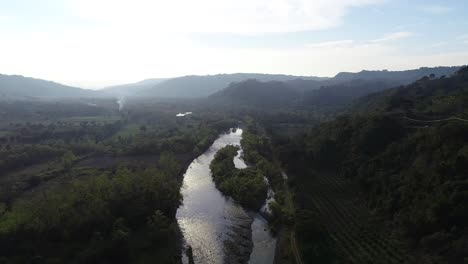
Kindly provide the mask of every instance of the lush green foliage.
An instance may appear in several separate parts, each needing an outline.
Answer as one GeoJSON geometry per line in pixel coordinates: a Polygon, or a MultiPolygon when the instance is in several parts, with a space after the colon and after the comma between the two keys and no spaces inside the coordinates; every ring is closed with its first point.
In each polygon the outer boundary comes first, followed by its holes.
{"type": "Polygon", "coordinates": [[[266,199],[267,186],[264,180],[264,175],[261,171],[254,168],[236,169],[233,161],[239,149],[240,148],[230,145],[218,151],[210,166],[213,176],[214,182],[220,191],[232,197],[242,205],[256,210],[260,208],[266,199]]]}
{"type": "Polygon", "coordinates": [[[172,103],[162,102],[128,102],[126,111],[116,114],[116,104],[97,101],[100,105],[91,107],[86,104],[73,102],[68,105],[52,102],[33,103],[15,102],[0,105],[10,119],[0,118],[0,256],[0,262],[14,263],[148,263],[157,260],[162,263],[177,263],[181,245],[179,230],[175,218],[175,213],[180,203],[179,189],[182,183],[182,173],[188,163],[207,148],[221,132],[235,125],[233,121],[222,114],[201,112],[185,118],[176,118],[172,103]]]}
{"type": "Polygon", "coordinates": [[[464,100],[468,85],[466,72],[462,71],[454,77],[433,80],[426,78],[414,84],[370,97],[368,105],[378,101],[385,108],[362,115],[343,117],[309,131],[305,134],[289,140],[284,140],[280,151],[282,159],[295,177],[293,182],[304,191],[312,189],[305,186],[316,181],[309,181],[310,171],[324,170],[338,173],[358,183],[369,205],[393,224],[394,229],[405,236],[417,252],[422,252],[437,263],[444,263],[463,260],[468,254],[464,245],[468,240],[468,208],[466,204],[466,190],[468,170],[468,123],[456,120],[430,123],[425,123],[403,119],[400,114],[423,119],[445,118],[453,116],[465,117],[467,113],[464,107],[464,100]],[[440,108],[441,102],[448,104],[440,108]]]}
{"type": "MultiPolygon", "coordinates": [[[[140,259],[140,255],[134,256],[137,250],[141,254],[167,247],[175,247],[176,227],[170,222],[180,201],[179,189],[180,183],[174,175],[179,169],[175,160],[163,158],[160,165],[166,169],[150,169],[142,171],[131,171],[124,168],[118,169],[115,173],[109,172],[100,173],[96,171],[89,172],[85,179],[78,179],[67,185],[53,188],[38,194],[29,199],[19,200],[13,204],[11,209],[0,218],[1,255],[12,261],[22,262],[37,256],[49,260],[80,263],[84,262],[113,260],[119,263],[126,263],[140,259]],[[135,239],[139,240],[139,245],[133,245],[135,239]]],[[[173,256],[166,256],[165,262],[170,262],[173,256]]]]}

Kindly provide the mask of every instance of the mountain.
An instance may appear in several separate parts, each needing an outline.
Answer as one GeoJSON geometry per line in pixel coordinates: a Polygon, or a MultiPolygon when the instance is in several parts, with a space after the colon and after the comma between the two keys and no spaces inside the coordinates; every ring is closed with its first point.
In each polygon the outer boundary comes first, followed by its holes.
{"type": "Polygon", "coordinates": [[[135,83],[126,84],[107,87],[104,88],[99,91],[106,95],[119,96],[127,96],[136,94],[140,93],[145,90],[149,89],[165,81],[170,80],[167,78],[154,78],[152,79],[148,79],[135,83]]]}
{"type": "Polygon", "coordinates": [[[229,104],[262,107],[267,107],[288,106],[298,99],[300,94],[296,91],[292,89],[284,82],[277,81],[261,82],[257,80],[252,79],[236,83],[232,83],[226,88],[217,92],[209,97],[209,100],[224,104],[229,104]]]}
{"type": "Polygon", "coordinates": [[[416,81],[423,78],[434,79],[453,75],[461,67],[439,67],[435,68],[424,68],[413,70],[393,72],[387,71],[363,71],[359,73],[340,73],[336,77],[329,79],[287,79],[282,81],[268,82],[261,82],[261,80],[233,83],[223,90],[214,94],[210,99],[225,103],[230,102],[239,105],[245,105],[261,107],[268,106],[295,106],[323,111],[332,111],[340,109],[348,105],[358,98],[416,81]]]}
{"type": "Polygon", "coordinates": [[[345,81],[327,86],[323,86],[317,89],[313,89],[305,90],[302,96],[302,103],[304,107],[308,108],[312,107],[316,109],[319,108],[323,110],[331,110],[341,108],[356,99],[369,94],[374,93],[398,86],[402,84],[400,81],[388,79],[372,79],[368,80],[360,79],[354,79],[349,81],[345,81]]]}
{"type": "Polygon", "coordinates": [[[332,78],[270,74],[243,73],[200,76],[187,76],[168,79],[161,78],[144,80],[140,82],[109,87],[96,91],[89,90],[72,87],[53,82],[15,75],[0,75],[0,97],[82,97],[105,96],[125,96],[132,95],[148,97],[185,98],[202,98],[215,93],[227,87],[232,83],[253,79],[262,82],[278,81],[287,83],[288,88],[292,91],[306,94],[306,97],[327,98],[324,102],[332,103],[346,101],[373,92],[379,91],[394,86],[405,85],[434,73],[434,77],[450,76],[461,67],[437,67],[435,68],[423,68],[405,71],[363,71],[356,73],[340,73],[332,78]],[[320,90],[314,92],[311,90],[320,90]]]}
{"type": "Polygon", "coordinates": [[[327,86],[322,86],[327,81],[303,80],[298,79],[282,82],[278,81],[262,82],[255,80],[249,80],[236,83],[232,83],[226,88],[213,94],[208,98],[216,103],[230,104],[259,107],[297,107],[307,109],[312,109],[323,111],[331,111],[339,109],[349,104],[356,99],[364,96],[400,85],[401,83],[397,81],[385,80],[353,80],[327,86]]]}
{"type": "Polygon", "coordinates": [[[63,85],[55,82],[21,76],[19,75],[4,75],[0,74],[0,97],[5,98],[37,97],[43,98],[54,97],[91,97],[97,95],[96,91],[63,85]]]}
{"type": "Polygon", "coordinates": [[[437,67],[433,68],[422,68],[413,70],[401,71],[363,71],[356,73],[339,73],[334,78],[311,77],[299,76],[245,73],[209,75],[205,76],[187,76],[170,79],[159,83],[148,89],[142,88],[135,92],[135,95],[144,96],[181,98],[196,98],[205,97],[223,89],[233,82],[241,82],[246,80],[253,79],[263,82],[276,81],[288,82],[288,86],[292,89],[299,92],[304,92],[321,88],[339,85],[343,84],[353,90],[357,86],[355,80],[360,80],[367,84],[365,81],[371,81],[382,86],[373,90],[374,92],[394,86],[408,84],[421,78],[433,74],[437,77],[445,76],[449,76],[456,72],[460,67],[437,67]]]}
{"type": "Polygon", "coordinates": [[[460,69],[457,73],[448,78],[443,77],[439,78],[434,78],[424,77],[411,84],[390,89],[363,97],[356,102],[353,109],[358,113],[375,112],[381,113],[385,112],[400,113],[407,115],[418,115],[438,117],[442,117],[455,114],[462,114],[467,118],[468,112],[464,109],[468,109],[468,66],[460,69]]]}
{"type": "MultiPolygon", "coordinates": [[[[330,122],[326,122],[288,138],[274,139],[282,143],[278,155],[296,188],[298,204],[302,205],[297,214],[313,212],[312,217],[322,229],[329,230],[333,248],[345,248],[348,253],[364,248],[364,252],[375,252],[383,245],[360,240],[366,226],[372,227],[374,221],[373,237],[391,238],[405,251],[410,258],[408,262],[394,261],[401,263],[464,263],[468,256],[468,127],[468,66],[449,77],[443,78],[425,77],[411,84],[383,91],[361,98],[352,110],[330,122]],[[347,202],[351,199],[363,199],[362,204],[373,213],[361,213],[347,202]],[[315,201],[326,201],[335,208],[336,214],[317,206],[315,201]],[[348,223],[343,232],[338,231],[342,223],[348,223]],[[345,186],[354,192],[347,196],[345,186]],[[355,219],[357,232],[351,232],[355,219]],[[325,187],[335,187],[326,193],[325,187]],[[347,214],[349,208],[353,208],[353,214],[347,214]],[[308,194],[318,189],[314,196],[308,194]]],[[[312,234],[310,226],[298,225],[296,232],[300,237],[307,232],[312,234]]],[[[367,254],[353,256],[357,263],[365,263],[367,254]]],[[[392,248],[385,244],[383,248],[392,248]]]]}
{"type": "Polygon", "coordinates": [[[449,76],[457,72],[460,68],[458,65],[453,67],[435,67],[431,68],[427,67],[424,67],[417,69],[401,71],[390,71],[386,70],[380,71],[368,71],[364,70],[360,72],[356,73],[344,72],[338,73],[332,80],[338,82],[356,80],[366,80],[385,79],[395,81],[402,82],[402,84],[408,84],[425,76],[429,76],[434,73],[435,77],[449,76]]]}
{"type": "Polygon", "coordinates": [[[136,95],[145,96],[165,97],[182,98],[196,98],[208,96],[227,87],[230,83],[243,81],[253,79],[264,82],[273,81],[285,81],[297,79],[312,80],[323,80],[327,78],[313,77],[305,77],[286,75],[256,74],[250,73],[239,73],[235,74],[224,74],[201,76],[185,76],[171,79],[156,85],[149,89],[143,90],[136,95]]]}

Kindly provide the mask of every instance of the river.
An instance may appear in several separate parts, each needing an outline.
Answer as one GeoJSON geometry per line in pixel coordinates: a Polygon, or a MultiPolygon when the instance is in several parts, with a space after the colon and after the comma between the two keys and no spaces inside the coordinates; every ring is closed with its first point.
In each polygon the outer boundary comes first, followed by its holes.
{"type": "MultiPolygon", "coordinates": [[[[217,151],[228,145],[240,146],[240,142],[242,138],[242,129],[236,129],[224,134],[220,135],[207,151],[194,160],[189,166],[185,174],[181,193],[183,197],[183,204],[179,207],[176,217],[185,241],[185,247],[191,246],[193,252],[194,262],[206,264],[236,263],[269,264],[273,263],[276,241],[269,231],[267,222],[259,213],[246,210],[232,199],[223,195],[215,186],[209,166],[217,151]]],[[[241,158],[241,153],[233,159],[236,167],[240,169],[247,167],[245,163],[241,158]]],[[[183,263],[189,263],[184,251],[183,258],[183,263]]]]}

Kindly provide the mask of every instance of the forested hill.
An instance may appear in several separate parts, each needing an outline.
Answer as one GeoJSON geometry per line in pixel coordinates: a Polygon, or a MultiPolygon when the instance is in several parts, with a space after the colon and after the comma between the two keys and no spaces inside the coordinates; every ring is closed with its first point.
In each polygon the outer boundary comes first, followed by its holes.
{"type": "Polygon", "coordinates": [[[55,82],[15,75],[4,75],[0,74],[0,97],[16,97],[14,98],[23,97],[87,97],[96,96],[96,92],[94,91],[63,85],[55,82]]]}
{"type": "Polygon", "coordinates": [[[421,78],[433,74],[437,77],[444,76],[449,76],[458,70],[460,67],[436,67],[434,68],[422,68],[413,70],[401,71],[364,71],[357,73],[340,73],[332,78],[324,78],[309,76],[296,76],[276,74],[261,74],[249,73],[223,74],[203,76],[188,76],[173,78],[155,85],[153,87],[136,92],[135,95],[161,97],[188,98],[197,98],[208,96],[221,90],[227,87],[234,82],[241,82],[246,80],[253,79],[263,82],[276,81],[287,82],[289,87],[300,92],[308,91],[328,86],[340,85],[353,86],[355,80],[379,82],[386,88],[396,85],[408,84],[421,78]]]}
{"type": "Polygon", "coordinates": [[[386,79],[401,82],[408,84],[412,82],[425,76],[430,76],[432,73],[436,78],[444,76],[449,76],[457,72],[460,68],[458,65],[453,67],[435,67],[431,68],[427,67],[423,67],[418,69],[402,71],[389,71],[385,70],[381,71],[370,71],[364,70],[358,73],[342,72],[336,75],[332,80],[339,81],[364,80],[386,79]]]}
{"type": "Polygon", "coordinates": [[[354,110],[361,113],[371,112],[373,111],[381,113],[389,112],[394,113],[403,113],[406,115],[424,115],[428,117],[441,117],[453,115],[460,115],[466,117],[468,104],[468,67],[463,67],[456,74],[449,78],[444,77],[438,78],[426,76],[415,82],[409,85],[390,89],[379,93],[371,94],[359,100],[356,104],[354,110]]]}
{"type": "Polygon", "coordinates": [[[405,84],[409,81],[413,82],[418,80],[422,81],[440,78],[444,79],[452,75],[457,67],[440,67],[436,68],[422,68],[418,70],[414,70],[398,72],[390,72],[386,71],[376,72],[372,72],[364,71],[360,73],[352,74],[339,74],[335,78],[324,80],[316,80],[298,79],[282,81],[263,82],[260,80],[249,80],[231,84],[223,90],[216,92],[209,99],[226,104],[240,105],[256,107],[275,107],[288,108],[295,107],[301,109],[325,112],[331,112],[342,109],[357,99],[374,93],[383,91],[393,87],[397,87],[405,84]]]}
{"type": "Polygon", "coordinates": [[[224,74],[201,76],[187,76],[170,79],[155,86],[149,89],[136,93],[136,95],[145,96],[176,98],[199,98],[208,96],[227,87],[230,83],[243,81],[251,79],[254,79],[265,82],[272,81],[285,81],[297,79],[312,80],[322,80],[327,78],[284,75],[266,74],[244,73],[238,73],[236,74],[224,74]]]}
{"type": "MultiPolygon", "coordinates": [[[[356,111],[310,130],[300,136],[296,135],[288,139],[279,137],[281,159],[293,176],[294,184],[305,190],[312,189],[317,177],[325,178],[337,174],[358,184],[369,207],[387,220],[394,233],[401,235],[407,243],[408,249],[416,259],[412,263],[462,263],[468,256],[468,184],[468,122],[462,120],[467,119],[468,89],[468,68],[462,68],[455,76],[447,78],[424,78],[410,85],[385,91],[363,98],[356,107],[356,111]],[[319,172],[314,179],[312,171],[319,172]],[[449,119],[456,116],[461,119],[449,119]]],[[[298,203],[309,210],[310,200],[302,193],[298,193],[298,203]]],[[[296,230],[299,234],[304,230],[296,230]]]]}
{"type": "Polygon", "coordinates": [[[226,88],[210,96],[209,99],[215,102],[226,104],[231,104],[239,106],[273,107],[283,106],[284,107],[291,106],[295,101],[299,99],[300,94],[294,90],[288,87],[286,83],[277,81],[265,82],[260,82],[256,80],[248,80],[237,83],[233,83],[226,88]]]}
{"type": "Polygon", "coordinates": [[[127,96],[137,94],[145,90],[150,89],[156,85],[168,80],[167,78],[153,78],[151,79],[147,79],[139,82],[106,87],[100,90],[104,95],[123,96],[127,96]]]}
{"type": "MultiPolygon", "coordinates": [[[[16,75],[0,75],[0,97],[72,97],[107,96],[132,96],[174,98],[202,98],[213,94],[227,87],[232,83],[254,79],[260,82],[267,82],[274,81],[285,82],[287,87],[299,93],[307,93],[307,97],[314,97],[327,104],[337,104],[357,98],[370,92],[374,92],[400,85],[405,85],[426,76],[433,74],[436,78],[453,74],[460,67],[438,67],[434,68],[421,68],[416,70],[400,71],[362,71],[358,73],[340,73],[332,78],[308,76],[299,76],[276,74],[239,73],[233,74],[223,74],[200,76],[193,75],[167,79],[148,79],[137,83],[120,85],[105,88],[99,91],[94,91],[72,87],[53,82],[16,75]],[[320,90],[315,92],[312,90],[320,90]]],[[[312,99],[309,103],[317,102],[312,99]]]]}
{"type": "Polygon", "coordinates": [[[213,103],[238,106],[247,106],[261,108],[270,107],[309,110],[311,109],[328,112],[337,110],[342,108],[350,103],[355,99],[369,94],[387,89],[398,85],[399,83],[386,80],[355,80],[350,82],[318,88],[316,84],[320,83],[316,81],[300,80],[295,80],[284,82],[275,81],[267,82],[262,82],[255,80],[248,80],[242,82],[230,84],[228,87],[210,96],[209,100],[213,103]]]}

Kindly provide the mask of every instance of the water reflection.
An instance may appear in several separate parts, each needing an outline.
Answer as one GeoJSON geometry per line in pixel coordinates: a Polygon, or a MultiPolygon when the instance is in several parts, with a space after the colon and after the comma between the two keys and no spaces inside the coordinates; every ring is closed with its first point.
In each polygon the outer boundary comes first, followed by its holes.
{"type": "MultiPolygon", "coordinates": [[[[240,145],[242,129],[237,130],[220,136],[207,151],[192,162],[185,174],[183,186],[181,192],[183,196],[183,205],[177,210],[177,218],[185,239],[186,243],[192,247],[195,263],[224,263],[227,258],[227,253],[236,252],[249,256],[250,230],[251,219],[245,210],[231,199],[224,196],[217,190],[211,177],[211,172],[209,166],[217,151],[228,145],[240,145]],[[231,243],[228,241],[238,240],[231,243]]],[[[235,163],[242,164],[242,160],[237,158],[235,163]]],[[[188,263],[187,259],[184,259],[184,263],[188,263]]]]}
{"type": "MultiPolygon", "coordinates": [[[[184,180],[181,192],[183,196],[183,204],[179,208],[176,216],[187,246],[192,246],[194,260],[196,264],[235,263],[273,263],[275,240],[267,230],[268,224],[264,218],[257,213],[247,211],[230,198],[223,196],[216,188],[211,176],[209,166],[217,151],[228,145],[240,146],[240,141],[242,137],[242,129],[236,129],[220,136],[208,150],[191,163],[184,176],[184,180]]],[[[242,169],[248,167],[242,159],[242,149],[233,160],[237,168],[242,169]]],[[[185,255],[182,262],[189,263],[185,255]]]]}
{"type": "Polygon", "coordinates": [[[179,113],[175,116],[178,117],[182,117],[193,114],[193,112],[186,112],[184,113],[179,113]]]}

